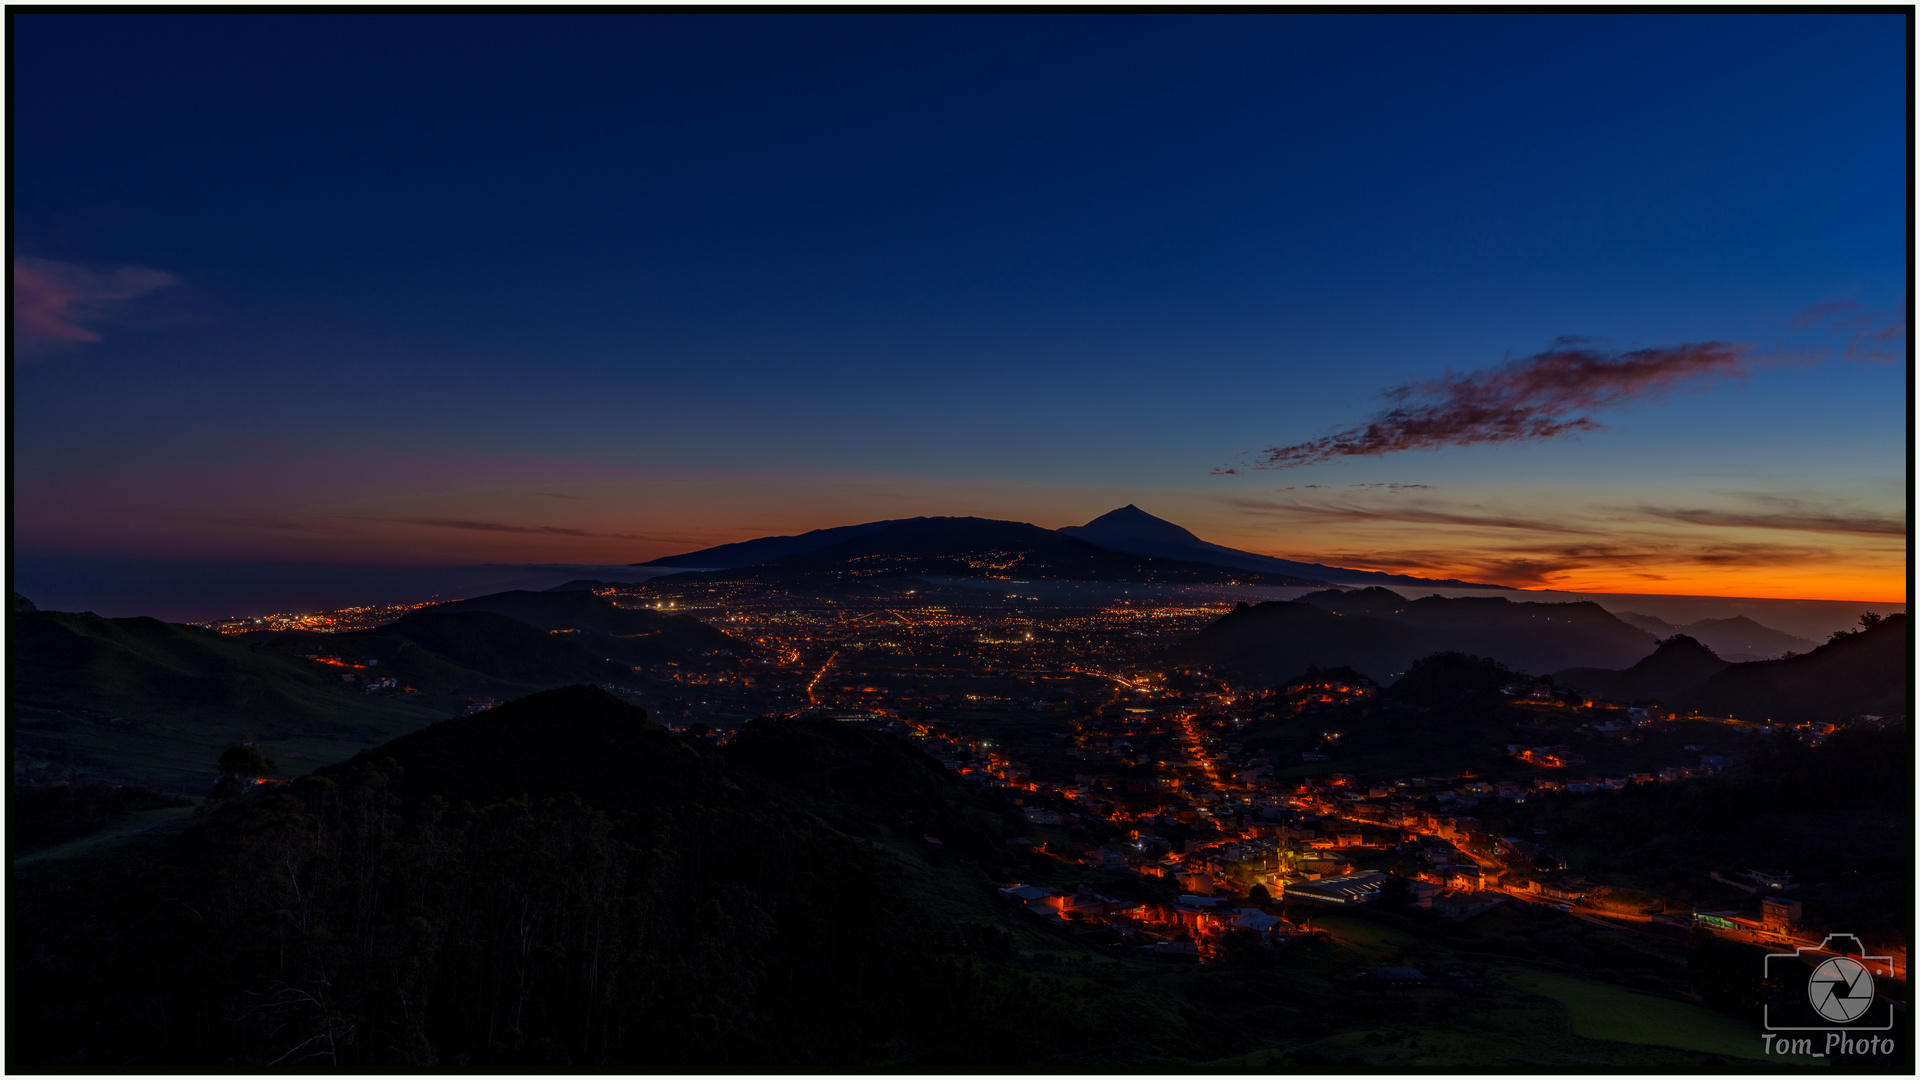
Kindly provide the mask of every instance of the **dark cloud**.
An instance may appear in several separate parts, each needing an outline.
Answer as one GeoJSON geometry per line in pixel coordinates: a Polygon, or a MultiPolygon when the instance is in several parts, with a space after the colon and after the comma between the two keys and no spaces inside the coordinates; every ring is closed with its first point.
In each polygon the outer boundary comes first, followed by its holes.
{"type": "Polygon", "coordinates": [[[1844,354],[1849,359],[1889,362],[1902,358],[1891,346],[1906,335],[1905,305],[1891,310],[1871,309],[1857,302],[1848,300],[1832,300],[1816,304],[1797,314],[1790,323],[1794,330],[1821,328],[1841,331],[1852,336],[1844,354]]]}
{"type": "Polygon", "coordinates": [[[1670,575],[1660,571],[1680,566],[1720,567],[1733,566],[1793,566],[1830,556],[1828,549],[1776,544],[1666,544],[1658,542],[1615,542],[1602,540],[1472,551],[1450,550],[1328,551],[1297,554],[1293,557],[1326,564],[1394,572],[1409,571],[1430,576],[1436,572],[1520,588],[1558,588],[1556,581],[1569,574],[1605,569],[1611,575],[1627,575],[1651,582],[1668,580],[1670,575]]]}
{"type": "Polygon", "coordinates": [[[1746,375],[1750,371],[1746,348],[1717,341],[1611,354],[1563,343],[1552,349],[1501,368],[1390,388],[1381,395],[1396,404],[1369,422],[1312,442],[1267,449],[1248,468],[1289,468],[1353,456],[1375,456],[1408,450],[1554,438],[1601,428],[1586,413],[1652,401],[1676,389],[1702,386],[1746,375]]]}
{"type": "Polygon", "coordinates": [[[180,284],[178,277],[165,271],[133,265],[101,270],[46,259],[16,258],[13,263],[13,330],[15,346],[28,353],[47,351],[100,340],[100,335],[89,326],[116,319],[128,303],[155,291],[180,284]]]}
{"type": "Polygon", "coordinates": [[[438,519],[401,519],[404,523],[443,528],[479,531],[522,533],[542,533],[585,537],[595,535],[583,530],[546,526],[520,526],[486,522],[438,519]]]}
{"type": "Polygon", "coordinates": [[[523,526],[489,522],[447,519],[376,519],[394,521],[399,523],[441,528],[476,531],[555,535],[586,538],[646,541],[659,541],[667,538],[643,535],[601,532],[551,526],[523,526]]]}
{"type": "Polygon", "coordinates": [[[1417,504],[1397,504],[1378,506],[1242,499],[1227,499],[1226,503],[1250,514],[1308,518],[1335,521],[1372,521],[1462,526],[1570,534],[1589,533],[1595,531],[1562,523],[1523,518],[1491,512],[1476,506],[1457,508],[1417,504]]]}
{"type": "Polygon", "coordinates": [[[1755,495],[1748,498],[1763,505],[1763,509],[1747,511],[1642,506],[1634,509],[1644,516],[1696,525],[1755,528],[1822,533],[1898,536],[1906,536],[1907,526],[1903,519],[1861,510],[1818,505],[1782,496],[1755,495]]]}

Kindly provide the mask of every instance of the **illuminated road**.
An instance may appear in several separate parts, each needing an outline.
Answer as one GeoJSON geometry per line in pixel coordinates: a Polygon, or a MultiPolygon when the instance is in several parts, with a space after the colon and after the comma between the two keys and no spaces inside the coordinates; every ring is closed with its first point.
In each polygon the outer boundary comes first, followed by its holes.
{"type": "Polygon", "coordinates": [[[838,651],[834,651],[806,687],[810,706],[818,704],[815,692],[817,685],[834,663],[838,655],[838,651]]]}

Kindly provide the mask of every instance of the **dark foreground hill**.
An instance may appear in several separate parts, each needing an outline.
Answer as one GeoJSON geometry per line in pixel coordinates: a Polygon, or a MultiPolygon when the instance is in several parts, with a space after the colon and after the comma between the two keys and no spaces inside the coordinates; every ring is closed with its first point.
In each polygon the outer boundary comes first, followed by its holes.
{"type": "Polygon", "coordinates": [[[1517,603],[1502,597],[1424,598],[1410,601],[1391,590],[1376,587],[1346,592],[1331,590],[1310,594],[1296,601],[1241,605],[1175,649],[1168,659],[1175,664],[1212,667],[1241,678],[1272,682],[1289,678],[1310,666],[1348,665],[1383,683],[1409,669],[1417,658],[1438,652],[1453,651],[1496,658],[1517,671],[1539,673],[1575,666],[1613,667],[1631,665],[1652,651],[1656,643],[1651,634],[1625,624],[1593,603],[1517,603]]]}
{"type": "MultiPolygon", "coordinates": [[[[831,544],[787,555],[774,561],[702,576],[703,580],[750,581],[794,587],[826,581],[935,576],[1074,581],[1294,586],[1320,584],[1315,580],[1289,575],[1123,553],[1031,524],[970,517],[936,517],[878,523],[881,527],[838,537],[831,544]]],[[[679,575],[653,580],[672,584],[679,575]]]]}
{"type": "Polygon", "coordinates": [[[603,809],[625,809],[672,804],[698,795],[711,779],[703,776],[702,754],[648,718],[645,711],[593,687],[573,686],[536,694],[471,716],[445,720],[316,772],[315,776],[340,781],[364,767],[388,768],[397,794],[409,800],[437,796],[456,805],[465,801],[481,805],[522,797],[541,799],[579,792],[603,809]]]}
{"type": "MultiPolygon", "coordinates": [[[[1014,855],[1001,840],[1020,820],[995,794],[970,787],[903,741],[847,723],[776,718],[753,721],[725,748],[673,737],[636,710],[592,688],[570,686],[431,727],[319,774],[214,803],[181,835],[153,834],[104,858],[15,865],[9,896],[10,1071],[265,1071],[269,1069],[531,1071],[1184,1071],[1232,1057],[1295,1070],[1372,1061],[1369,1036],[1407,1016],[1405,1003],[1329,991],[1378,958],[1317,937],[1200,968],[1100,952],[1069,927],[1050,927],[995,897],[988,882],[1036,872],[1060,882],[1045,856],[1014,855]]],[[[1495,1060],[1541,1067],[1696,1068],[1716,1060],[1703,1053],[1576,1038],[1557,1005],[1490,978],[1407,1038],[1451,1051],[1443,1064],[1495,1060]]],[[[1425,930],[1401,920],[1436,963],[1484,965],[1490,942],[1508,964],[1528,941],[1466,928],[1425,930]]]]}
{"type": "Polygon", "coordinates": [[[1075,1035],[1061,1021],[1066,981],[981,967],[1010,949],[1005,930],[929,916],[898,853],[828,824],[814,807],[832,806],[848,829],[888,836],[930,829],[991,856],[1002,816],[924,755],[896,739],[830,721],[758,720],[724,751],[675,738],[636,709],[590,687],[571,687],[529,697],[474,717],[446,721],[308,778],[220,805],[135,873],[137,889],[81,887],[79,903],[28,902],[25,917],[48,964],[17,966],[10,978],[17,1010],[9,1068],[264,1068],[275,1064],[338,1068],[629,1069],[1001,1066],[1040,1061],[1120,1032],[1116,1022],[1075,1010],[1092,1028],[1075,1035]]]}

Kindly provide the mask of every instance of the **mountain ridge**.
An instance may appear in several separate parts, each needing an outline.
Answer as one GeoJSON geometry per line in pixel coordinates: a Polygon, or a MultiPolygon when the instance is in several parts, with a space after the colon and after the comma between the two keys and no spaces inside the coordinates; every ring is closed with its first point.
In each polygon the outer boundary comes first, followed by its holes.
{"type": "Polygon", "coordinates": [[[1676,624],[1655,616],[1629,611],[1619,611],[1616,616],[1663,639],[1678,634],[1687,636],[1701,643],[1723,658],[1740,660],[1775,659],[1787,653],[1806,653],[1817,647],[1819,643],[1762,624],[1744,615],[1702,619],[1687,624],[1676,624]]]}
{"type": "Polygon", "coordinates": [[[1314,578],[1333,584],[1394,584],[1436,587],[1506,589],[1502,586],[1451,579],[1435,579],[1376,571],[1357,570],[1283,559],[1235,549],[1201,540],[1189,530],[1129,505],[1104,514],[1081,526],[1066,526],[1058,530],[1120,551],[1314,578]]]}
{"type": "MultiPolygon", "coordinates": [[[[1435,587],[1505,589],[1501,586],[1450,579],[1433,579],[1375,571],[1353,570],[1281,559],[1205,542],[1186,529],[1128,504],[1082,525],[1049,530],[1022,522],[1004,522],[1044,533],[1055,533],[1117,553],[1297,579],[1297,584],[1393,584],[1435,587]]],[[[985,518],[924,516],[904,519],[890,519],[809,531],[803,534],[763,537],[664,557],[631,565],[715,571],[770,565],[794,557],[841,550],[858,551],[858,540],[904,527],[929,523],[991,521],[985,518]]]]}
{"type": "MultiPolygon", "coordinates": [[[[899,520],[840,539],[829,545],[791,553],[775,561],[697,575],[703,580],[748,581],[793,585],[826,580],[853,580],[929,576],[1038,578],[1048,580],[1154,582],[1176,584],[1243,584],[1293,587],[1325,584],[1319,580],[1120,552],[1070,535],[1026,523],[975,517],[923,517],[899,520]]],[[[669,575],[647,583],[669,585],[684,575],[669,575]]]]}
{"type": "Polygon", "coordinates": [[[1439,652],[1461,652],[1498,659],[1518,672],[1542,673],[1574,666],[1610,666],[1590,662],[1605,657],[1622,666],[1639,661],[1656,647],[1654,636],[1622,622],[1592,602],[1542,603],[1511,600],[1505,597],[1426,597],[1411,601],[1382,587],[1349,591],[1329,589],[1292,600],[1237,607],[1170,652],[1173,663],[1217,668],[1256,679],[1289,678],[1309,666],[1348,665],[1384,683],[1422,657],[1439,652]],[[1569,663],[1575,656],[1588,659],[1586,664],[1569,663]]]}

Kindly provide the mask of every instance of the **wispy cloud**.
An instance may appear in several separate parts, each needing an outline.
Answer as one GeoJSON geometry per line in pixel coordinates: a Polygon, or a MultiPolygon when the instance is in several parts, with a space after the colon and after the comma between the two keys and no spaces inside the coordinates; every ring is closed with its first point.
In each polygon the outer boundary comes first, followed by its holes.
{"type": "Polygon", "coordinates": [[[539,536],[581,536],[590,540],[644,540],[650,544],[677,544],[683,540],[677,536],[651,536],[637,532],[594,532],[589,528],[564,528],[557,525],[506,525],[497,521],[468,521],[446,517],[372,517],[364,521],[391,521],[397,525],[422,525],[429,528],[460,528],[469,532],[522,532],[539,536]]]}
{"type": "Polygon", "coordinates": [[[440,519],[400,519],[403,523],[443,528],[476,531],[553,534],[583,537],[600,535],[583,530],[550,526],[521,526],[488,522],[440,519]]]}
{"type": "Polygon", "coordinates": [[[1438,573],[1522,588],[1552,588],[1562,586],[1570,579],[1594,573],[1649,582],[1672,580],[1677,570],[1690,577],[1699,570],[1776,566],[1795,567],[1832,557],[1827,548],[1761,543],[1704,544],[1635,540],[1550,543],[1475,550],[1444,549],[1336,550],[1301,553],[1292,557],[1331,565],[1430,575],[1438,573]]]}
{"type": "Polygon", "coordinates": [[[1641,506],[1633,509],[1646,517],[1707,526],[1753,528],[1807,532],[1867,535],[1904,536],[1908,527],[1903,519],[1861,509],[1830,503],[1822,504],[1796,498],[1751,492],[1743,497],[1761,506],[1753,510],[1737,510],[1641,506]]]}
{"type": "Polygon", "coordinates": [[[1383,522],[1461,526],[1555,533],[1588,533],[1591,529],[1504,514],[1476,506],[1440,506],[1396,503],[1377,506],[1342,503],[1241,499],[1229,498],[1226,503],[1250,514],[1340,522],[1383,522]]]}
{"type": "Polygon", "coordinates": [[[1812,306],[1797,314],[1791,322],[1792,329],[1799,330],[1819,328],[1835,330],[1852,335],[1843,355],[1850,359],[1890,362],[1902,358],[1893,348],[1893,343],[1905,337],[1907,328],[1904,304],[1892,310],[1872,309],[1852,300],[1830,300],[1812,306]]]}
{"type": "MultiPolygon", "coordinates": [[[[1601,428],[1587,413],[1654,401],[1675,389],[1698,388],[1747,375],[1750,370],[1747,348],[1718,341],[1611,354],[1567,343],[1500,368],[1392,387],[1381,394],[1395,405],[1368,422],[1317,440],[1265,450],[1245,468],[1283,469],[1356,456],[1376,456],[1410,450],[1555,438],[1601,428]]],[[[1238,469],[1219,469],[1226,475],[1238,469]]]]}
{"type": "Polygon", "coordinates": [[[100,335],[88,326],[111,321],[120,315],[126,303],[181,282],[176,276],[165,271],[131,265],[105,270],[96,270],[70,263],[23,257],[13,261],[14,344],[27,353],[45,352],[99,340],[100,335]]]}
{"type": "Polygon", "coordinates": [[[662,541],[673,542],[673,538],[646,535],[595,531],[553,526],[528,526],[491,522],[455,519],[395,519],[370,519],[371,520],[386,520],[398,523],[457,530],[562,536],[599,539],[611,539],[656,542],[662,541]]]}

